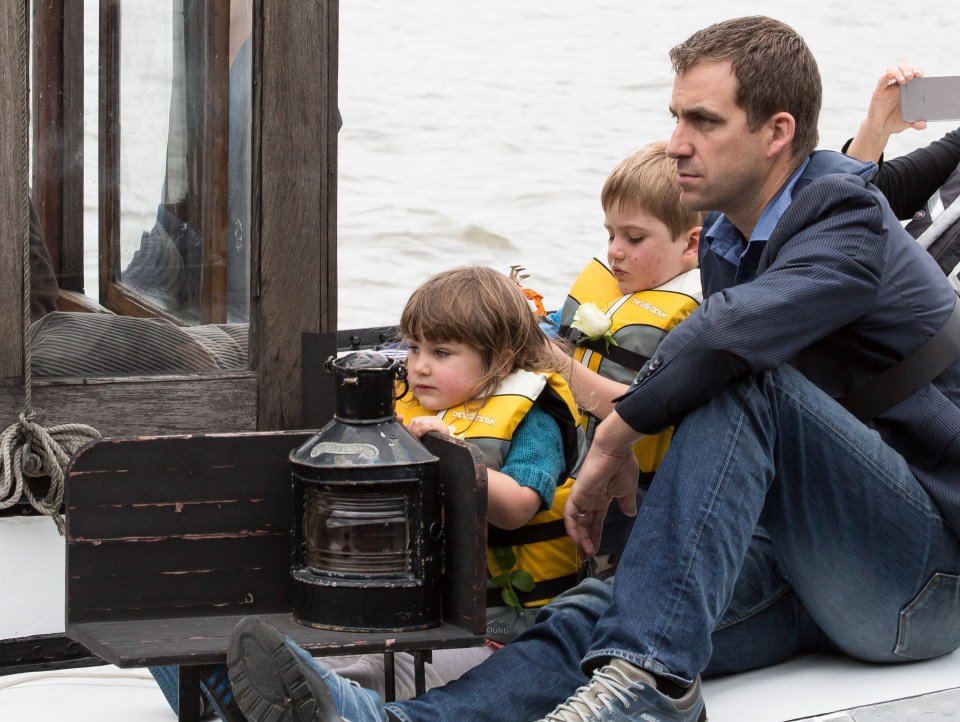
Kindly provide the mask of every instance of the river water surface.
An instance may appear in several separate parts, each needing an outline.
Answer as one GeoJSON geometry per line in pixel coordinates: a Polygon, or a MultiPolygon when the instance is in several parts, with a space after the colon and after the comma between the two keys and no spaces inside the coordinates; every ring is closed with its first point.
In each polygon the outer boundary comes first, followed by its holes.
{"type": "MultiPolygon", "coordinates": [[[[820,147],[837,148],[855,132],[877,78],[888,64],[906,60],[924,67],[928,75],[960,74],[960,10],[955,0],[936,0],[914,5],[893,0],[847,1],[675,0],[655,3],[627,0],[340,0],[339,104],[344,122],[339,138],[339,325],[343,328],[394,323],[409,293],[430,274],[463,263],[487,264],[504,270],[522,263],[531,275],[527,283],[545,295],[548,307],[557,307],[583,264],[606,247],[599,193],[606,175],[619,160],[649,141],[668,138],[674,123],[667,111],[672,83],[667,51],[699,28],[722,19],[761,12],[793,25],[807,40],[819,62],[824,85],[820,147]]],[[[170,5],[149,0],[124,0],[122,65],[139,71],[123,74],[122,251],[125,266],[155,219],[163,176],[170,98],[170,5]]],[[[85,84],[87,292],[96,297],[97,3],[87,2],[85,84]]],[[[887,155],[897,155],[938,138],[956,124],[940,122],[921,133],[911,131],[892,138],[887,155]]]]}
{"type": "MultiPolygon", "coordinates": [[[[668,137],[674,124],[667,110],[673,80],[666,52],[697,29],[724,18],[767,13],[789,23],[805,37],[819,62],[825,89],[820,129],[821,147],[837,148],[855,132],[877,78],[888,64],[903,60],[921,65],[929,75],[960,74],[960,10],[955,2],[932,1],[918,6],[890,0],[842,3],[826,0],[789,3],[742,0],[693,0],[653,3],[636,0],[493,0],[452,2],[448,0],[342,0],[340,4],[340,106],[343,117],[339,154],[339,316],[341,328],[394,322],[411,289],[432,273],[462,263],[488,264],[504,270],[522,263],[532,275],[526,282],[546,295],[547,306],[557,306],[587,258],[604,250],[606,239],[598,196],[606,175],[619,160],[647,142],[668,137]]],[[[940,122],[921,133],[913,131],[894,137],[888,149],[890,157],[935,140],[957,124],[940,122]]]]}

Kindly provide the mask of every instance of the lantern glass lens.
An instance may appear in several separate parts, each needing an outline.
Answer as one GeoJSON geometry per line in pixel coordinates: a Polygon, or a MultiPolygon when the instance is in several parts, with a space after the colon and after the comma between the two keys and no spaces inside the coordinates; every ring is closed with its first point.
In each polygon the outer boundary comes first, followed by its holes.
{"type": "Polygon", "coordinates": [[[410,569],[409,555],[408,500],[405,495],[393,493],[363,493],[349,494],[337,493],[311,488],[306,491],[304,511],[305,556],[308,567],[314,572],[347,575],[407,575],[410,569]]]}

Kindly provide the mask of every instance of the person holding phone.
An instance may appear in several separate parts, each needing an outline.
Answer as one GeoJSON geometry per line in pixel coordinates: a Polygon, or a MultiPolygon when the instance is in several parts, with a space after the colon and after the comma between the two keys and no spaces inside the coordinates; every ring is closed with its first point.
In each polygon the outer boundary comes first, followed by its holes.
{"type": "Polygon", "coordinates": [[[883,160],[883,152],[891,135],[908,129],[923,130],[927,128],[926,120],[905,121],[901,108],[901,88],[924,75],[921,68],[907,64],[888,67],[877,81],[865,116],[855,136],[842,148],[846,154],[861,160],[877,162],[880,167],[872,181],[885,196],[898,219],[910,221],[905,228],[914,238],[921,238],[937,220],[936,238],[926,238],[924,243],[946,274],[955,275],[960,257],[960,207],[948,210],[960,194],[960,127],[927,146],[890,160],[883,160]]]}

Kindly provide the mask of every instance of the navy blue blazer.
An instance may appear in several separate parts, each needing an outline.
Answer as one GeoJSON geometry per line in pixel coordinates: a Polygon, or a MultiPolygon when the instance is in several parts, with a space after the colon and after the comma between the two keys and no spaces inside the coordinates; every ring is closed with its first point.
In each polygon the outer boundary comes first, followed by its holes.
{"type": "MultiPolygon", "coordinates": [[[[958,298],[934,260],[902,228],[879,190],[855,173],[864,173],[864,164],[831,151],[816,152],[795,186],[793,200],[779,221],[763,251],[755,279],[733,286],[729,263],[715,255],[706,242],[700,245],[700,260],[705,299],[701,307],[667,336],[617,407],[618,414],[636,430],[652,434],[676,423],[735,379],[790,363],[830,396],[838,398],[911,353],[937,332],[951,312],[958,298]]],[[[958,360],[934,381],[870,423],[887,443],[904,456],[955,532],[960,532],[960,366],[958,360]]]]}

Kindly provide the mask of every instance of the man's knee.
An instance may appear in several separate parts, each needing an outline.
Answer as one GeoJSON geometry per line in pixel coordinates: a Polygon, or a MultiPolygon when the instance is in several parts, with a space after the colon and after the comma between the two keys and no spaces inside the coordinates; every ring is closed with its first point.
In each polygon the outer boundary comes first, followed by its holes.
{"type": "Polygon", "coordinates": [[[610,605],[613,578],[601,581],[593,578],[587,578],[574,587],[555,598],[551,602],[540,609],[535,620],[537,624],[544,623],[558,615],[562,615],[566,621],[573,623],[580,622],[594,622],[610,605]]]}

